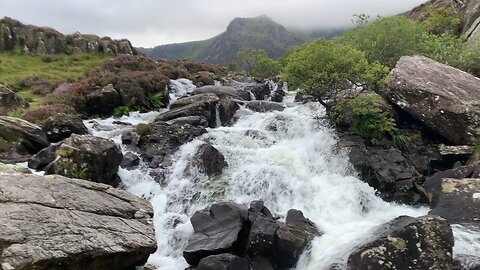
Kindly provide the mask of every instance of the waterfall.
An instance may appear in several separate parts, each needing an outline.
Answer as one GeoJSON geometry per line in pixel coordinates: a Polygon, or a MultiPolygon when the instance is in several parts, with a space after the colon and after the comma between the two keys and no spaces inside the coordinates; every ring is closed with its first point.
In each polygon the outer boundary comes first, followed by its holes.
{"type": "MultiPolygon", "coordinates": [[[[289,209],[299,209],[318,226],[323,235],[314,240],[309,251],[302,255],[296,269],[329,269],[333,266],[344,270],[349,253],[368,239],[373,228],[401,215],[418,216],[428,214],[428,207],[417,208],[385,202],[376,196],[373,189],[357,178],[348,161],[346,150],[338,147],[334,131],[325,120],[325,110],[318,103],[295,104],[291,95],[284,98],[287,108],[283,111],[258,113],[242,108],[234,126],[209,129],[207,133],[182,146],[175,155],[174,162],[170,168],[164,185],[160,185],[149,176],[148,167],[141,163],[138,169],[129,171],[121,168],[119,174],[126,190],[138,196],[150,200],[154,208],[154,220],[158,249],[149,259],[149,263],[157,269],[178,270],[188,267],[182,256],[182,252],[193,230],[189,218],[195,211],[200,210],[217,201],[232,201],[238,203],[248,203],[254,200],[263,200],[273,214],[283,219],[289,209]],[[206,140],[223,154],[228,165],[220,176],[209,178],[196,167],[195,157],[198,147],[206,140]]],[[[134,129],[130,126],[121,126],[111,118],[95,121],[103,125],[111,125],[113,130],[103,131],[95,128],[91,121],[86,123],[94,135],[111,138],[120,143],[120,133],[134,129]]],[[[134,114],[119,121],[135,124],[152,121],[157,113],[144,114],[134,114]]],[[[455,235],[460,244],[456,244],[458,253],[467,249],[464,244],[469,235],[454,226],[455,235]]],[[[467,252],[476,252],[470,248],[467,252]]]]}

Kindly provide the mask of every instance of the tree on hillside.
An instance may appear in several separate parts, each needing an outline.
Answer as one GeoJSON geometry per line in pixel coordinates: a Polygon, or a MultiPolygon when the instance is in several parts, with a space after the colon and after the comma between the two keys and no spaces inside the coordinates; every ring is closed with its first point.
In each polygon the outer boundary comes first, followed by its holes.
{"type": "Polygon", "coordinates": [[[268,78],[273,77],[279,74],[281,66],[278,62],[268,57],[266,51],[261,49],[259,50],[248,49],[237,52],[236,60],[239,67],[246,71],[248,75],[260,78],[268,78]]]}
{"type": "Polygon", "coordinates": [[[318,40],[288,54],[284,62],[286,64],[282,73],[282,79],[288,82],[291,87],[303,89],[307,93],[317,98],[324,106],[329,107],[323,99],[336,99],[338,93],[343,90],[352,89],[352,87],[361,87],[364,89],[375,89],[381,86],[389,69],[377,62],[369,63],[365,57],[364,53],[349,45],[342,45],[330,41],[318,40]]]}

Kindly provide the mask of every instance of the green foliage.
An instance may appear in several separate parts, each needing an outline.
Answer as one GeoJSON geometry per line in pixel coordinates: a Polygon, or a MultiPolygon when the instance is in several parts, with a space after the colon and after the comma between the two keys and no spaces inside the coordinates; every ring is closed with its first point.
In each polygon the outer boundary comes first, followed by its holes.
{"type": "Polygon", "coordinates": [[[136,133],[141,136],[145,136],[151,134],[153,132],[153,128],[151,124],[138,124],[136,127],[136,133]]]}
{"type": "Polygon", "coordinates": [[[238,66],[242,67],[247,73],[249,75],[260,78],[266,78],[273,77],[279,74],[281,66],[278,62],[268,57],[265,50],[259,50],[247,49],[238,52],[236,59],[238,66]]]}
{"type": "Polygon", "coordinates": [[[394,67],[396,63],[401,56],[408,55],[420,51],[422,47],[421,42],[424,32],[422,25],[417,22],[412,21],[405,17],[401,16],[393,16],[395,17],[380,18],[368,25],[362,24],[357,28],[342,35],[334,40],[340,44],[347,44],[356,48],[364,52],[367,59],[370,63],[377,61],[383,65],[390,67],[394,67]]]}
{"type": "Polygon", "coordinates": [[[423,21],[423,25],[424,25],[427,32],[434,34],[440,35],[445,33],[454,35],[458,33],[460,28],[461,20],[452,7],[447,8],[436,8],[428,15],[427,19],[423,21]]]}
{"type": "Polygon", "coordinates": [[[16,55],[18,56],[23,54],[22,49],[22,47],[21,47],[17,45],[17,46],[14,47],[12,53],[14,54],[12,55],[16,55]]]}
{"type": "Polygon", "coordinates": [[[480,144],[478,144],[474,146],[474,151],[468,163],[470,163],[470,164],[475,162],[480,161],[480,144]]]}
{"type": "Polygon", "coordinates": [[[11,142],[4,138],[5,137],[0,136],[0,152],[4,152],[10,150],[12,146],[11,142]]]}
{"type": "Polygon", "coordinates": [[[229,62],[227,66],[227,67],[230,71],[234,72],[238,70],[237,64],[236,63],[232,61],[233,62],[229,62]]]}
{"type": "Polygon", "coordinates": [[[160,108],[164,107],[163,101],[165,97],[165,92],[158,92],[149,96],[149,101],[153,108],[160,108]]]}
{"type": "Polygon", "coordinates": [[[388,69],[377,62],[370,64],[366,59],[364,53],[349,45],[344,45],[329,41],[318,40],[292,52],[282,61],[286,64],[281,75],[283,80],[287,81],[292,88],[299,88],[304,89],[307,93],[320,99],[324,96],[334,94],[339,91],[347,89],[351,89],[352,85],[374,88],[380,87],[384,82],[388,69]]]}
{"type": "Polygon", "coordinates": [[[386,134],[392,133],[395,128],[395,121],[378,107],[378,95],[372,95],[374,94],[366,96],[362,95],[351,99],[340,100],[332,109],[330,113],[331,116],[337,124],[349,127],[351,131],[367,139],[378,138],[386,134]]]}
{"type": "Polygon", "coordinates": [[[78,167],[72,168],[69,173],[69,176],[73,178],[79,179],[83,179],[88,180],[89,169],[87,164],[83,163],[78,167]]]}
{"type": "Polygon", "coordinates": [[[23,113],[23,109],[22,107],[18,107],[13,110],[8,112],[7,115],[8,116],[13,117],[17,117],[17,118],[21,117],[22,113],[23,113]]]}
{"type": "Polygon", "coordinates": [[[130,111],[129,107],[127,106],[119,106],[115,108],[114,111],[113,115],[116,117],[120,117],[124,115],[129,115],[130,111]]]}
{"type": "Polygon", "coordinates": [[[394,133],[391,135],[391,138],[393,146],[401,151],[407,149],[410,143],[410,138],[402,134],[398,134],[394,133]]]}
{"type": "Polygon", "coordinates": [[[72,45],[66,45],[65,48],[65,54],[70,55],[72,55],[74,53],[74,49],[72,45]]]}

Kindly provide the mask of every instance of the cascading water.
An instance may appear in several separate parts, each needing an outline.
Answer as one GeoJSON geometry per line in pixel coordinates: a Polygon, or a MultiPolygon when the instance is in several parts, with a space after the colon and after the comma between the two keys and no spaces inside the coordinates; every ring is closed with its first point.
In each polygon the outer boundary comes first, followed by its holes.
{"type": "MultiPolygon", "coordinates": [[[[237,112],[238,120],[233,126],[210,129],[202,136],[182,146],[175,155],[173,164],[170,168],[164,186],[156,182],[149,176],[148,167],[141,163],[138,169],[130,171],[120,168],[119,174],[126,189],[136,195],[150,200],[154,208],[154,221],[158,246],[157,252],[150,257],[149,263],[158,269],[179,270],[188,266],[182,257],[182,252],[193,230],[188,218],[196,211],[204,208],[213,202],[226,201],[245,203],[255,200],[263,200],[268,208],[278,216],[283,217],[290,208],[299,209],[316,224],[324,234],[313,241],[311,250],[300,259],[296,269],[329,269],[334,265],[340,269],[345,267],[346,260],[353,249],[368,239],[371,229],[401,215],[419,216],[428,213],[428,208],[414,208],[385,202],[376,196],[374,190],[354,176],[344,150],[338,149],[334,132],[324,119],[325,111],[319,104],[311,103],[301,105],[292,103],[293,97],[285,97],[287,108],[280,112],[254,113],[244,108],[237,112]],[[196,167],[195,158],[198,147],[207,140],[223,154],[228,165],[220,176],[209,178],[196,167]]],[[[89,127],[94,135],[111,138],[120,143],[120,133],[133,127],[116,125],[111,118],[100,121],[100,126],[114,125],[121,130],[100,131],[90,123],[89,127]]],[[[467,241],[470,232],[456,227],[456,252],[468,254],[478,251],[478,247],[472,249],[467,241]]],[[[134,123],[152,121],[156,113],[133,115],[134,123]]],[[[132,122],[130,118],[124,117],[121,122],[132,122]]]]}

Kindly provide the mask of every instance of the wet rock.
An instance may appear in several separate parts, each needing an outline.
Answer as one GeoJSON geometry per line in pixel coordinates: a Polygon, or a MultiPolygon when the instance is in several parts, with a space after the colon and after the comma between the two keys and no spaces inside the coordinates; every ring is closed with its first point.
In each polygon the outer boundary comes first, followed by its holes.
{"type": "Polygon", "coordinates": [[[234,101],[230,99],[221,99],[218,105],[219,115],[219,119],[220,117],[221,124],[225,126],[230,124],[236,112],[240,108],[238,104],[234,101]]]}
{"type": "Polygon", "coordinates": [[[285,269],[294,267],[298,261],[300,256],[304,250],[314,237],[314,236],[306,231],[302,230],[297,227],[282,224],[276,232],[275,237],[275,261],[280,269],[285,269]]]}
{"type": "Polygon", "coordinates": [[[221,174],[223,169],[227,166],[226,162],[223,155],[213,146],[207,143],[205,143],[199,147],[197,154],[198,158],[201,162],[201,166],[206,174],[209,176],[213,176],[221,174]]]}
{"type": "Polygon", "coordinates": [[[128,169],[130,170],[133,169],[139,165],[140,159],[138,156],[131,152],[128,152],[123,155],[123,159],[121,164],[119,165],[123,168],[128,169]]]}
{"type": "Polygon", "coordinates": [[[220,99],[218,97],[212,94],[200,94],[195,96],[184,98],[177,101],[171,106],[172,110],[166,112],[161,114],[157,117],[156,121],[167,121],[179,118],[187,117],[192,116],[198,116],[206,118],[208,121],[209,127],[216,127],[216,105],[220,99]]]}
{"type": "Polygon", "coordinates": [[[115,189],[107,185],[82,180],[66,178],[58,175],[41,177],[33,175],[11,174],[0,174],[0,222],[2,226],[0,232],[1,252],[0,263],[3,269],[130,269],[144,264],[148,258],[156,249],[154,229],[152,221],[153,211],[149,202],[132,195],[125,191],[115,189]]]}
{"type": "Polygon", "coordinates": [[[254,256],[252,260],[251,266],[251,270],[275,270],[274,266],[272,264],[269,260],[262,256],[254,256]]]}
{"type": "Polygon", "coordinates": [[[202,116],[185,116],[187,117],[182,117],[167,121],[168,124],[175,125],[179,125],[188,124],[194,126],[203,127],[207,128],[209,124],[207,118],[206,118],[202,116]]]}
{"type": "Polygon", "coordinates": [[[300,211],[295,209],[291,209],[287,212],[286,223],[286,224],[292,226],[292,227],[296,227],[302,230],[310,233],[316,236],[320,236],[320,233],[318,229],[314,223],[310,220],[304,217],[303,213],[300,211]]]}
{"type": "Polygon", "coordinates": [[[69,115],[56,115],[49,118],[42,127],[43,131],[46,133],[47,137],[50,142],[58,142],[71,136],[71,134],[77,134],[81,135],[88,134],[88,129],[83,123],[81,119],[75,116],[69,115]]]}
{"type": "Polygon", "coordinates": [[[283,111],[285,108],[282,104],[274,102],[266,101],[251,101],[247,103],[246,107],[254,111],[259,112],[279,111],[283,111]]]}
{"type": "Polygon", "coordinates": [[[438,203],[439,199],[443,194],[442,187],[444,179],[453,179],[476,178],[480,178],[480,162],[476,162],[476,163],[469,165],[456,168],[436,173],[429,177],[427,177],[423,185],[425,189],[426,194],[425,196],[427,197],[431,207],[436,207],[438,203]]]}
{"type": "Polygon", "coordinates": [[[263,201],[253,201],[250,203],[250,207],[248,213],[248,220],[250,224],[253,224],[257,218],[258,217],[264,217],[273,220],[274,218],[269,209],[265,206],[263,201]]]}
{"type": "Polygon", "coordinates": [[[225,254],[213,255],[202,259],[199,263],[195,270],[250,270],[250,264],[249,260],[232,254],[225,254]]]}
{"type": "Polygon", "coordinates": [[[458,179],[447,178],[442,179],[441,188],[438,192],[438,201],[435,208],[430,211],[429,214],[441,216],[452,223],[465,223],[480,222],[480,178],[470,178],[458,179]]]}
{"type": "Polygon", "coordinates": [[[283,90],[279,89],[279,90],[274,91],[271,97],[271,101],[276,102],[282,102],[283,100],[283,96],[284,98],[285,92],[283,90]]]}
{"type": "Polygon", "coordinates": [[[47,137],[43,130],[39,126],[18,118],[4,116],[0,116],[0,162],[13,163],[25,161],[32,155],[49,145],[47,137]]]}
{"type": "Polygon", "coordinates": [[[121,163],[123,156],[118,146],[113,141],[106,139],[89,135],[79,135],[73,134],[70,138],[66,139],[55,151],[56,157],[55,161],[49,164],[45,174],[59,174],[69,177],[89,180],[95,182],[110,184],[114,183],[116,174],[121,163]]]}
{"type": "Polygon", "coordinates": [[[0,84],[0,115],[5,115],[9,112],[14,110],[17,108],[24,108],[28,107],[28,103],[26,102],[14,93],[11,89],[4,85],[0,84]]]}
{"type": "Polygon", "coordinates": [[[114,88],[112,84],[109,84],[102,89],[94,91],[94,92],[87,95],[86,101],[86,105],[85,107],[89,115],[93,115],[108,116],[114,113],[115,108],[122,105],[122,101],[119,93],[114,88]]]}
{"type": "Polygon", "coordinates": [[[51,145],[43,149],[28,160],[28,167],[37,170],[44,170],[46,166],[53,162],[56,158],[57,157],[56,152],[59,146],[59,144],[51,144],[51,145]]]}
{"type": "Polygon", "coordinates": [[[207,132],[204,128],[194,126],[187,124],[170,124],[158,121],[151,124],[151,131],[145,134],[142,134],[139,139],[137,144],[139,148],[142,159],[152,168],[159,168],[157,167],[168,165],[169,157],[177,151],[180,146],[207,132]]]}
{"type": "Polygon", "coordinates": [[[256,100],[264,100],[270,95],[271,91],[270,87],[268,83],[262,83],[258,84],[257,83],[253,84],[245,84],[243,87],[243,89],[250,92],[254,95],[256,100]]]}
{"type": "Polygon", "coordinates": [[[260,216],[258,216],[253,223],[248,237],[247,250],[248,254],[252,256],[259,255],[263,256],[267,258],[272,258],[274,254],[274,242],[277,230],[280,226],[279,222],[275,221],[275,220],[260,216]]]}
{"type": "Polygon", "coordinates": [[[452,231],[448,222],[442,218],[435,216],[425,216],[417,218],[401,216],[386,224],[379,227],[374,234],[374,239],[351,254],[348,260],[349,269],[355,270],[368,269],[387,269],[391,268],[400,269],[453,269],[452,248],[454,243],[452,231]]]}
{"type": "Polygon", "coordinates": [[[6,164],[0,163],[0,175],[5,174],[31,174],[31,172],[29,169],[22,166],[20,166],[12,164],[6,164]]]}
{"type": "Polygon", "coordinates": [[[301,91],[298,91],[295,96],[294,101],[300,103],[317,102],[318,102],[318,99],[301,91]]]}
{"type": "Polygon", "coordinates": [[[233,87],[223,86],[204,86],[193,90],[192,95],[204,94],[208,93],[215,94],[217,97],[222,98],[230,98],[243,100],[240,93],[234,88],[233,87]]]}
{"type": "Polygon", "coordinates": [[[132,144],[136,144],[136,143],[138,139],[138,135],[134,132],[126,132],[121,135],[121,138],[122,144],[128,145],[132,144]]]}
{"type": "Polygon", "coordinates": [[[213,204],[209,211],[201,211],[197,212],[192,216],[191,221],[195,234],[189,239],[188,244],[183,253],[185,260],[191,265],[197,265],[201,259],[213,255],[232,252],[232,253],[239,252],[240,237],[241,233],[245,226],[246,217],[248,209],[245,206],[228,203],[213,204]]]}
{"type": "Polygon", "coordinates": [[[426,126],[455,144],[466,145],[474,145],[480,143],[480,80],[472,75],[422,56],[403,56],[390,74],[391,80],[388,87],[384,91],[383,95],[396,105],[426,126]]]}
{"type": "Polygon", "coordinates": [[[355,135],[341,135],[341,146],[351,149],[348,155],[351,163],[359,174],[360,178],[378,191],[383,199],[390,201],[396,201],[404,203],[413,203],[420,202],[421,198],[414,188],[414,182],[418,177],[414,167],[408,163],[399,150],[395,148],[390,148],[386,149],[379,146],[372,146],[366,145],[364,139],[355,135]]]}

